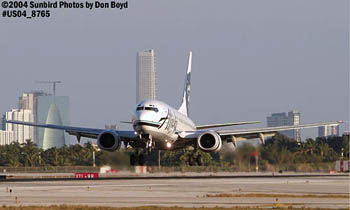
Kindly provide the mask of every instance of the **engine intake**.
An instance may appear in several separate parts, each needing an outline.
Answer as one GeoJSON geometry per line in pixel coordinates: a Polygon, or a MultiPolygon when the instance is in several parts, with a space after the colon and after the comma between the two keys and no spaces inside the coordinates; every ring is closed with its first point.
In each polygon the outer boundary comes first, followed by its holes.
{"type": "Polygon", "coordinates": [[[198,137],[197,142],[200,149],[206,152],[212,152],[219,151],[220,150],[222,146],[222,142],[221,138],[216,132],[212,131],[208,131],[208,132],[203,133],[198,137]]]}
{"type": "Polygon", "coordinates": [[[119,136],[117,132],[113,131],[104,131],[98,136],[97,143],[98,147],[102,149],[102,150],[113,151],[117,150],[119,149],[121,145],[121,141],[119,136]]]}

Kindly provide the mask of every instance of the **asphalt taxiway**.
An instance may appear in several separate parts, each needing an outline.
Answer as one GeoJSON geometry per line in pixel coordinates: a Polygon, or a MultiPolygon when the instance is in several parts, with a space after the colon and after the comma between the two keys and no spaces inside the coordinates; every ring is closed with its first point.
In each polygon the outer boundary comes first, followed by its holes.
{"type": "Polygon", "coordinates": [[[120,207],[137,206],[160,206],[211,207],[220,206],[224,207],[239,206],[251,206],[270,207],[276,205],[283,206],[304,207],[338,208],[349,208],[349,198],[344,198],[344,195],[349,195],[349,176],[325,176],[323,177],[285,177],[265,178],[263,177],[233,178],[190,179],[192,178],[182,179],[173,178],[167,179],[131,179],[109,180],[52,181],[12,182],[0,182],[0,204],[13,206],[18,205],[56,205],[60,204],[75,205],[108,206],[120,207]],[[270,197],[266,196],[254,197],[207,197],[208,194],[213,195],[222,193],[231,194],[265,194],[316,195],[316,197],[311,196],[299,197],[270,197]],[[317,197],[317,195],[333,195],[325,198],[317,197]]]}

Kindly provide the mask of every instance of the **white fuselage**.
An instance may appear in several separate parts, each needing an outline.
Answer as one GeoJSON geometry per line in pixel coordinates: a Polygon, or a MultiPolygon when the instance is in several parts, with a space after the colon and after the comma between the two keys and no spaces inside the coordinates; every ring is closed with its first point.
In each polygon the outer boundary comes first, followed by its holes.
{"type": "Polygon", "coordinates": [[[133,128],[139,135],[150,134],[153,142],[154,140],[156,145],[163,145],[168,143],[172,144],[179,138],[178,131],[195,131],[196,127],[192,120],[175,109],[168,105],[160,101],[156,100],[145,100],[138,103],[132,120],[133,128]]]}

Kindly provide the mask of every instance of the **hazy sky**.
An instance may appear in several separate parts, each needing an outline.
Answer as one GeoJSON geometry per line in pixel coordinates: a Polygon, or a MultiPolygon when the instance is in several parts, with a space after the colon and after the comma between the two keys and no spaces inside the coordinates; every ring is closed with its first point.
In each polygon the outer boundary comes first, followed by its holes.
{"type": "MultiPolygon", "coordinates": [[[[53,10],[51,18],[33,19],[22,19],[0,18],[0,64],[0,112],[2,113],[17,105],[18,98],[23,91],[40,90],[51,91],[51,86],[35,84],[35,80],[60,80],[64,83],[58,85],[56,94],[70,96],[71,108],[71,124],[79,126],[98,127],[124,120],[130,120],[136,101],[136,53],[140,50],[155,49],[157,54],[158,98],[177,108],[180,104],[189,50],[193,50],[193,59],[190,114],[195,123],[201,124],[253,120],[259,120],[266,124],[266,116],[274,112],[282,112],[298,109],[301,113],[301,122],[305,123],[343,119],[349,121],[349,0],[299,0],[282,1],[278,0],[194,1],[183,0],[179,1],[132,1],[128,3],[129,8],[121,11],[116,9],[90,11],[82,9],[53,10]]],[[[317,135],[317,129],[302,130],[302,137],[313,137],[317,135]]],[[[130,129],[129,125],[119,125],[123,129],[130,129]]],[[[342,130],[349,129],[344,126],[342,130]]]]}

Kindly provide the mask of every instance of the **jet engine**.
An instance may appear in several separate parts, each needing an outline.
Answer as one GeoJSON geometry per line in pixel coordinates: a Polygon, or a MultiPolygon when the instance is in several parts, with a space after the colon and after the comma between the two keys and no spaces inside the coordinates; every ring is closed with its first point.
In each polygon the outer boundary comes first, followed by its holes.
{"type": "Polygon", "coordinates": [[[113,151],[117,150],[119,149],[121,145],[121,141],[119,136],[117,132],[113,131],[105,131],[98,135],[97,142],[98,147],[102,149],[102,150],[113,151]]]}
{"type": "Polygon", "coordinates": [[[222,146],[222,142],[221,138],[216,132],[212,131],[208,131],[203,133],[198,137],[197,142],[200,149],[206,152],[220,151],[218,150],[220,150],[222,146]]]}

